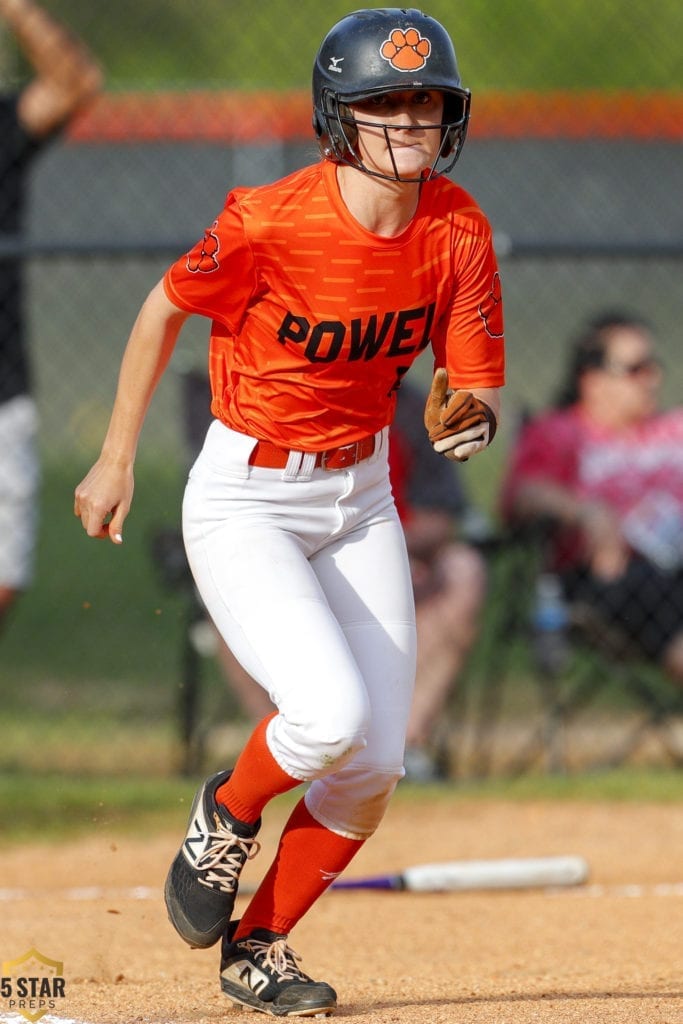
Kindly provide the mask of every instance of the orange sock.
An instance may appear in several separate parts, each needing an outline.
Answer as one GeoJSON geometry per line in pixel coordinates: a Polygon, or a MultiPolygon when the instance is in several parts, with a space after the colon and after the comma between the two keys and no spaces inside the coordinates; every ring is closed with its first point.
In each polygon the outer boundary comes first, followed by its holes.
{"type": "Polygon", "coordinates": [[[238,758],[231,776],[223,785],[218,788],[215,795],[218,803],[227,808],[234,817],[243,822],[253,824],[258,820],[266,804],[275,796],[288,791],[301,784],[301,780],[295,779],[281,769],[269,751],[266,741],[266,729],[269,722],[278,712],[274,712],[257,725],[238,758]]]}
{"type": "Polygon", "coordinates": [[[275,859],[245,911],[234,937],[241,938],[256,928],[263,928],[281,934],[287,934],[349,863],[362,846],[364,841],[345,838],[324,827],[310,815],[302,798],[293,811],[283,831],[275,859]]]}

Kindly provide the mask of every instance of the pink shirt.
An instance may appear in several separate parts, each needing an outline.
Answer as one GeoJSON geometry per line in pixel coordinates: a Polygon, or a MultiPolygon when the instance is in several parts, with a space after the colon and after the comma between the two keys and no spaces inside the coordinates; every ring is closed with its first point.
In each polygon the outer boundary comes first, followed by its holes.
{"type": "MultiPolygon", "coordinates": [[[[553,410],[535,417],[523,430],[509,469],[503,492],[503,505],[508,512],[520,483],[534,480],[552,482],[568,488],[576,497],[601,501],[616,512],[627,535],[645,517],[665,513],[670,525],[677,518],[683,531],[683,408],[662,412],[629,429],[611,429],[593,422],[576,406],[560,410],[553,410]]],[[[574,544],[562,547],[561,562],[575,561],[579,553],[574,536],[574,544]]]]}

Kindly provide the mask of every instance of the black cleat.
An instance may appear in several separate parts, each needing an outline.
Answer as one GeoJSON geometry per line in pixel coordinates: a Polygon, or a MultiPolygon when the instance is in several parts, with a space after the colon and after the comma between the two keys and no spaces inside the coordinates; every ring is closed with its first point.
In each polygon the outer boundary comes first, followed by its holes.
{"type": "Polygon", "coordinates": [[[221,988],[237,1008],[247,1008],[275,1016],[327,1017],[335,1011],[337,1003],[336,993],[327,983],[314,981],[300,970],[296,963],[301,959],[287,944],[287,937],[264,929],[254,929],[250,935],[235,941],[230,941],[237,922],[224,934],[221,961],[221,988]]]}
{"type": "Polygon", "coordinates": [[[169,870],[165,886],[165,898],[169,919],[182,938],[193,947],[206,948],[215,944],[224,933],[229,923],[237,892],[240,873],[246,861],[258,853],[260,845],[255,838],[260,826],[260,820],[254,825],[247,824],[232,817],[226,809],[215,802],[215,791],[230,777],[231,771],[222,771],[209,778],[197,791],[192,806],[185,839],[169,870]]]}

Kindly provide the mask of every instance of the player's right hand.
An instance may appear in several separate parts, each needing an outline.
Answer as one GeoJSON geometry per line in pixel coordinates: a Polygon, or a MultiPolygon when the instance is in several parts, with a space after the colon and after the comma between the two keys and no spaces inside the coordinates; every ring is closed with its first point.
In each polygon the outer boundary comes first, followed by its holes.
{"type": "Polygon", "coordinates": [[[425,406],[424,421],[431,444],[436,451],[453,461],[465,461],[471,456],[485,449],[493,439],[496,431],[496,418],[491,408],[482,400],[467,390],[450,390],[446,368],[437,368],[425,406]]]}
{"type": "Polygon", "coordinates": [[[121,544],[123,540],[123,524],[131,506],[134,487],[134,479],[132,466],[118,464],[101,457],[94,465],[75,490],[74,513],[80,520],[89,537],[111,540],[114,544],[121,544]]]}

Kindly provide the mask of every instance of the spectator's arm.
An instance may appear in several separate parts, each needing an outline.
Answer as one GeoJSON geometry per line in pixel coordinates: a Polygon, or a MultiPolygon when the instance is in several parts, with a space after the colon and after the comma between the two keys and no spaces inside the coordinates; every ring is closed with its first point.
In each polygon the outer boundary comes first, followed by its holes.
{"type": "Polygon", "coordinates": [[[550,519],[565,526],[578,528],[581,532],[584,555],[595,575],[604,579],[615,579],[625,570],[629,555],[629,548],[622,535],[619,519],[609,506],[597,501],[578,498],[569,488],[551,482],[529,479],[518,484],[512,504],[513,512],[519,520],[550,519]]]}
{"type": "Polygon", "coordinates": [[[34,71],[34,76],[21,93],[18,106],[19,119],[25,131],[36,139],[46,136],[66,122],[102,88],[103,76],[99,64],[83,43],[32,0],[0,0],[0,14],[15,36],[21,49],[34,71]]]}
{"type": "Polygon", "coordinates": [[[546,517],[567,526],[578,526],[581,522],[582,511],[585,504],[567,487],[552,481],[530,478],[517,482],[511,502],[511,511],[516,518],[528,520],[546,517]]]}
{"type": "Polygon", "coordinates": [[[514,521],[547,518],[569,527],[577,525],[579,501],[576,496],[578,475],[577,468],[577,449],[578,441],[573,421],[565,415],[549,412],[528,419],[521,428],[506,471],[501,498],[504,518],[514,521]]]}

